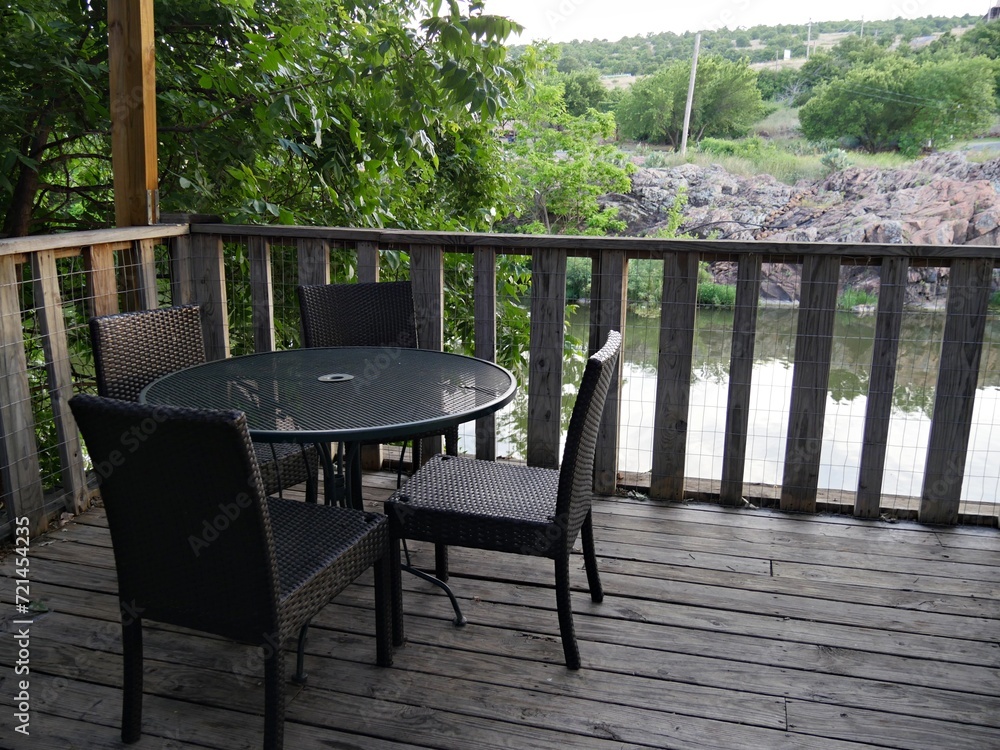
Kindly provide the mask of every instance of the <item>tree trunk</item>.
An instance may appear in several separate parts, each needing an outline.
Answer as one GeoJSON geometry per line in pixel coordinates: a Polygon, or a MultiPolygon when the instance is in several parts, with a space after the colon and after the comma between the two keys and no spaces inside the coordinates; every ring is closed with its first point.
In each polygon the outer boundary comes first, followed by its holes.
{"type": "MultiPolygon", "coordinates": [[[[37,170],[22,162],[18,162],[18,176],[3,226],[3,236],[16,237],[26,236],[30,230],[33,206],[39,183],[39,176],[37,170]]],[[[51,125],[47,116],[43,116],[25,144],[27,156],[37,162],[45,148],[51,131],[51,125]]]]}

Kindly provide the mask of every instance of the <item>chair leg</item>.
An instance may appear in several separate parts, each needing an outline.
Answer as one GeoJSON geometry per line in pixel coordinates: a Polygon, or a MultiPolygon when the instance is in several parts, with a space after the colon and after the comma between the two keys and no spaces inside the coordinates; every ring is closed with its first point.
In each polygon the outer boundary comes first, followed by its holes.
{"type": "Polygon", "coordinates": [[[305,498],[306,502],[314,504],[318,503],[318,476],[307,470],[306,489],[305,498]]]}
{"type": "Polygon", "coordinates": [[[595,551],[592,521],[592,514],[589,510],[581,529],[581,537],[586,570],[592,601],[599,603],[603,602],[604,595],[599,573],[595,551]]]}
{"type": "MultiPolygon", "coordinates": [[[[376,632],[377,662],[378,666],[389,667],[393,662],[393,652],[395,607],[392,581],[393,573],[391,556],[388,551],[374,565],[376,632]]],[[[398,545],[394,542],[390,542],[397,547],[398,558],[398,545]]]]}
{"type": "MultiPolygon", "coordinates": [[[[435,544],[435,575],[441,582],[446,582],[449,577],[449,569],[448,550],[446,545],[440,544],[435,544]]],[[[445,454],[451,456],[458,456],[458,427],[453,427],[446,431],[445,436],[445,454]]]]}
{"type": "Polygon", "coordinates": [[[296,671],[292,681],[297,684],[302,685],[306,683],[308,675],[304,672],[304,656],[309,624],[308,622],[300,628],[297,645],[296,662],[296,671]]]}
{"type": "Polygon", "coordinates": [[[123,743],[136,743],[141,737],[141,728],[143,681],[142,621],[122,602],[123,681],[123,698],[121,735],[123,743]]]}
{"type": "Polygon", "coordinates": [[[449,576],[448,547],[443,544],[435,544],[435,575],[439,580],[443,582],[447,581],[449,576]]]}
{"type": "Polygon", "coordinates": [[[555,557],[556,594],[559,623],[565,658],[567,667],[574,670],[579,669],[581,665],[580,655],[575,635],[570,593],[569,568],[569,557],[567,552],[555,557]]]}
{"type": "Polygon", "coordinates": [[[283,654],[279,645],[265,645],[266,653],[264,663],[265,677],[264,750],[283,750],[284,708],[284,671],[283,654]]]}
{"type": "Polygon", "coordinates": [[[403,541],[391,537],[389,547],[389,573],[392,626],[392,642],[394,646],[398,647],[403,645],[405,637],[403,620],[401,566],[402,562],[400,552],[400,545],[403,541]]]}

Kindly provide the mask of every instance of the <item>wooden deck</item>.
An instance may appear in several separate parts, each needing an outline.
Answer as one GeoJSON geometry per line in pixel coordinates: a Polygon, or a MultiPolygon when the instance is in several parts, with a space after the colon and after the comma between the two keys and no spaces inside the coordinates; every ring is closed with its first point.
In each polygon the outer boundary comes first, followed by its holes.
{"type": "MultiPolygon", "coordinates": [[[[575,606],[584,669],[573,674],[562,665],[549,562],[453,549],[453,582],[471,623],[462,629],[450,624],[448,599],[413,576],[404,576],[407,641],[390,669],[374,667],[370,577],[346,591],[319,616],[310,632],[307,687],[290,687],[285,747],[381,750],[496,748],[542,750],[626,748],[900,748],[949,750],[1000,748],[1000,532],[990,529],[859,522],[850,518],[729,510],[707,505],[667,505],[620,497],[597,502],[596,537],[607,598],[596,606],[585,593],[581,558],[575,606]]],[[[5,632],[0,645],[0,748],[119,748],[120,656],[114,565],[104,514],[97,508],[30,544],[31,598],[45,606],[30,625],[30,738],[14,733],[13,704],[17,693],[13,557],[3,560],[2,614],[5,632]]],[[[250,649],[150,623],[146,630],[144,736],[134,748],[260,748],[263,695],[260,664],[250,649]]],[[[366,477],[366,495],[375,508],[394,478],[382,473],[366,477]]],[[[422,547],[417,559],[426,563],[432,551],[422,547]]]]}

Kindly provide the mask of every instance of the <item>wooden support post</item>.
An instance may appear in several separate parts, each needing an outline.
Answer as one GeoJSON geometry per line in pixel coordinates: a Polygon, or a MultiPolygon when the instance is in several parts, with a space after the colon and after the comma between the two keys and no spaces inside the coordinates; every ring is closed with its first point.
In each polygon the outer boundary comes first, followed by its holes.
{"type": "Polygon", "coordinates": [[[191,302],[200,306],[207,360],[211,361],[229,357],[228,303],[227,299],[222,236],[207,234],[190,235],[190,246],[187,262],[191,275],[191,302]]]}
{"type": "Polygon", "coordinates": [[[359,242],[357,246],[357,274],[359,283],[373,283],[379,281],[379,249],[377,243],[369,242],[359,242]]]}
{"type": "Polygon", "coordinates": [[[683,500],[685,464],[697,295],[698,254],[694,252],[666,253],[664,258],[660,329],[650,493],[651,497],[673,501],[683,500]]]}
{"type": "Polygon", "coordinates": [[[839,277],[840,259],[835,256],[806,255],[803,261],[801,295],[798,317],[790,410],[780,505],[782,510],[815,512],[829,379],[839,277]]]}
{"type": "Polygon", "coordinates": [[[760,254],[741,256],[739,262],[732,339],[728,397],[727,404],[720,500],[723,505],[741,506],[747,446],[754,355],[762,269],[762,263],[760,254]]]}
{"type": "Polygon", "coordinates": [[[117,226],[134,226],[154,224],[159,221],[158,194],[154,31],[153,24],[153,0],[108,0],[108,28],[111,128],[116,220],[117,226]]]}
{"type": "Polygon", "coordinates": [[[155,240],[137,240],[122,251],[122,283],[128,312],[154,309],[159,306],[155,262],[155,240]]]}
{"type": "Polygon", "coordinates": [[[862,518],[879,518],[880,504],[894,388],[900,334],[909,264],[907,258],[885,258],[882,263],[877,316],[865,417],[858,487],[853,514],[862,518]]]}
{"type": "MultiPolygon", "coordinates": [[[[443,247],[439,245],[432,246],[414,246],[410,248],[410,272],[413,294],[418,344],[421,349],[441,351],[443,347],[443,323],[444,289],[443,247]]],[[[442,452],[442,441],[440,436],[422,439],[421,444],[422,455],[425,460],[431,456],[442,452]]]]}
{"type": "Polygon", "coordinates": [[[297,243],[298,269],[298,284],[303,285],[311,285],[328,284],[330,280],[330,247],[328,241],[320,238],[298,238],[297,243]]]}
{"type": "Polygon", "coordinates": [[[526,458],[529,465],[556,469],[560,462],[562,381],[565,327],[567,254],[564,249],[534,249],[532,258],[531,279],[531,319],[529,354],[527,442],[526,458]]]}
{"type": "MultiPolygon", "coordinates": [[[[475,248],[473,261],[474,269],[474,321],[475,357],[492,362],[496,361],[496,267],[497,253],[495,248],[489,247],[475,248]]],[[[496,460],[496,417],[495,413],[476,420],[476,458],[482,460],[496,460]]]]}
{"type": "Polygon", "coordinates": [[[32,536],[45,531],[47,523],[31,402],[21,318],[19,272],[14,256],[0,256],[0,483],[2,487],[2,498],[7,516],[12,519],[25,517],[29,519],[29,531],[32,536]]]}
{"type": "Polygon", "coordinates": [[[273,291],[271,260],[271,243],[267,238],[252,235],[248,239],[248,251],[250,262],[250,277],[254,352],[270,352],[275,350],[275,337],[273,291]]]}
{"type": "Polygon", "coordinates": [[[90,315],[99,316],[115,314],[119,312],[119,308],[115,264],[115,252],[127,249],[131,245],[127,243],[110,243],[95,245],[84,249],[83,255],[90,315]]]}
{"type": "Polygon", "coordinates": [[[984,340],[986,316],[991,288],[993,259],[962,260],[952,261],[948,297],[947,312],[935,401],[928,443],[926,464],[919,515],[920,522],[938,524],[955,524],[958,519],[961,492],[971,429],[974,404],[984,340]]]}
{"type": "MultiPolygon", "coordinates": [[[[604,344],[610,331],[615,330],[625,335],[627,284],[628,266],[625,251],[603,250],[595,255],[592,268],[590,337],[589,350],[593,354],[604,344]]],[[[611,496],[617,489],[617,458],[618,448],[621,378],[624,356],[623,352],[618,359],[609,388],[595,450],[594,492],[611,496]]]]}
{"type": "Polygon", "coordinates": [[[73,377],[64,321],[64,314],[54,251],[49,250],[31,254],[35,301],[48,378],[49,394],[58,445],[62,483],[67,510],[74,513],[84,512],[89,505],[89,501],[79,431],[68,404],[73,392],[73,377]]]}

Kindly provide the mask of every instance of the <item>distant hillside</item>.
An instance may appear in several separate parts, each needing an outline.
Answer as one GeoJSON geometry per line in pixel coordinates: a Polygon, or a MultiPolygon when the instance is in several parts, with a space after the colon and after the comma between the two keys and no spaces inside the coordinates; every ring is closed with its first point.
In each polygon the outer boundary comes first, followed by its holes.
{"type": "MultiPolygon", "coordinates": [[[[792,61],[784,64],[800,64],[805,59],[807,42],[811,40],[812,49],[829,48],[847,36],[856,34],[890,40],[889,44],[907,43],[948,33],[959,33],[981,20],[981,16],[967,15],[960,16],[870,21],[853,20],[813,22],[810,29],[807,25],[756,26],[744,29],[709,31],[702,32],[701,53],[718,55],[736,60],[746,58],[753,64],[782,63],[786,49],[790,50],[792,61]]],[[[645,75],[676,59],[689,59],[693,53],[695,34],[691,32],[680,34],[666,32],[642,36],[626,37],[617,41],[593,40],[557,44],[561,52],[559,67],[564,72],[594,67],[601,75],[645,75]]],[[[512,50],[515,54],[524,47],[513,46],[512,50]]]]}

